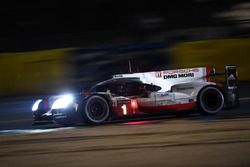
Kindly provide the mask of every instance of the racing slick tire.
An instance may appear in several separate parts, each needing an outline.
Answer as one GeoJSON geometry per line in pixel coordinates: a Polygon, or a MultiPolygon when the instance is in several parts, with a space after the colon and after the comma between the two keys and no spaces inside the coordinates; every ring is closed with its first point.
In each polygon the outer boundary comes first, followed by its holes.
{"type": "Polygon", "coordinates": [[[104,97],[97,95],[91,95],[86,101],[82,107],[81,111],[83,118],[87,123],[92,124],[100,124],[104,122],[109,119],[110,115],[110,107],[107,101],[104,97]]]}
{"type": "Polygon", "coordinates": [[[219,89],[213,86],[207,86],[200,90],[197,101],[199,112],[204,115],[212,115],[218,113],[224,106],[224,102],[225,102],[223,94],[219,89]]]}

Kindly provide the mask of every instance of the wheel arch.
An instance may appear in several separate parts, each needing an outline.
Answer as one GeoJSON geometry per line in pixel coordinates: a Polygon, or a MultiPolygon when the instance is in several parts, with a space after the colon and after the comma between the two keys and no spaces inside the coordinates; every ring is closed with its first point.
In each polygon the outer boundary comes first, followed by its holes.
{"type": "Polygon", "coordinates": [[[202,90],[208,87],[213,87],[218,89],[218,91],[219,89],[225,99],[225,90],[223,89],[223,85],[221,84],[215,84],[217,83],[210,84],[212,83],[206,85],[205,85],[198,90],[196,96],[197,94],[196,99],[197,101],[198,99],[198,98],[202,90]]]}
{"type": "Polygon", "coordinates": [[[199,92],[203,89],[208,86],[215,86],[220,89],[221,88],[217,87],[217,84],[213,82],[188,82],[184,83],[176,84],[171,87],[171,91],[174,92],[178,92],[187,94],[191,96],[198,96],[199,92]]]}

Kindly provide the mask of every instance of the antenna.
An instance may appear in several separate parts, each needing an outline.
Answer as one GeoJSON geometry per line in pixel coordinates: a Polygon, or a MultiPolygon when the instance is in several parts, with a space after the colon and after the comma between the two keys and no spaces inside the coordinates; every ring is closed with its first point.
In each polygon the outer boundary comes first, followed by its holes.
{"type": "Polygon", "coordinates": [[[128,66],[129,64],[129,73],[133,72],[132,71],[131,66],[131,60],[129,58],[128,64],[129,62],[128,66]]]}

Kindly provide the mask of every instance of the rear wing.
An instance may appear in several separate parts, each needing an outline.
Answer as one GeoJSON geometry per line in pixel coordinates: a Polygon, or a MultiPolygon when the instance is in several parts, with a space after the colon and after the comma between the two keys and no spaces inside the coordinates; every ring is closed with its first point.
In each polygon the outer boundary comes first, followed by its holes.
{"type": "Polygon", "coordinates": [[[215,72],[217,71],[213,68],[209,74],[209,76],[217,76],[224,75],[225,77],[225,84],[229,87],[236,87],[238,84],[238,77],[237,70],[236,66],[230,65],[231,66],[227,65],[229,66],[225,66],[225,71],[223,72],[215,72]]]}
{"type": "Polygon", "coordinates": [[[214,69],[214,72],[210,74],[213,75],[224,75],[225,77],[225,81],[224,92],[225,102],[226,108],[230,108],[239,106],[239,101],[238,84],[238,77],[237,70],[236,66],[232,65],[228,65],[226,66],[225,67],[225,72],[220,73],[216,73],[214,69]]]}
{"type": "Polygon", "coordinates": [[[231,88],[237,87],[238,83],[238,78],[236,66],[225,66],[225,82],[228,87],[231,88]]]}
{"type": "Polygon", "coordinates": [[[238,84],[238,78],[236,66],[225,66],[225,78],[226,90],[225,97],[226,107],[229,108],[235,107],[239,106],[239,101],[238,84]]]}

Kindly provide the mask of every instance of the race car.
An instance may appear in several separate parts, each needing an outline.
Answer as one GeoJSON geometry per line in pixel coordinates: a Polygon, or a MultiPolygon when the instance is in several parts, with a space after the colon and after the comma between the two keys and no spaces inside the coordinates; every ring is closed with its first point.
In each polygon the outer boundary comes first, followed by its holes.
{"type": "Polygon", "coordinates": [[[79,123],[100,124],[118,118],[122,118],[130,116],[154,114],[164,114],[172,111],[179,112],[185,110],[197,111],[202,114],[216,114],[224,108],[228,108],[237,107],[239,104],[237,82],[237,75],[236,66],[226,66],[224,73],[216,73],[214,68],[208,67],[201,67],[181,69],[146,72],[113,75],[112,78],[94,85],[89,91],[82,92],[78,94],[72,94],[53,96],[37,100],[32,107],[33,114],[35,123],[46,122],[51,122],[66,125],[79,123]],[[225,83],[217,83],[209,81],[212,75],[221,75],[225,75],[225,83]]]}

